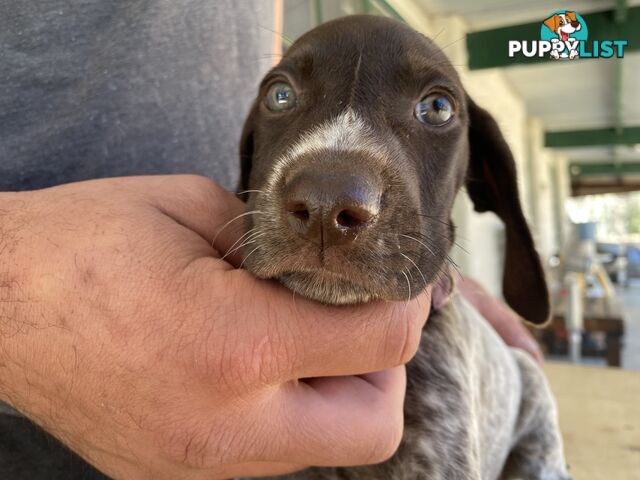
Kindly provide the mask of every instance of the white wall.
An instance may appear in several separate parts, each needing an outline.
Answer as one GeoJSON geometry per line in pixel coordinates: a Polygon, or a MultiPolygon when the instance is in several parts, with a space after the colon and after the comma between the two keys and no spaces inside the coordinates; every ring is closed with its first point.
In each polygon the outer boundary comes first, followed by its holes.
{"type": "Polygon", "coordinates": [[[557,251],[558,246],[555,228],[555,213],[554,196],[559,193],[553,189],[557,187],[554,184],[556,172],[554,163],[556,159],[552,152],[544,147],[544,126],[538,118],[530,118],[528,122],[528,133],[529,153],[528,164],[530,176],[529,202],[531,215],[530,221],[538,249],[543,258],[547,258],[557,251]]]}

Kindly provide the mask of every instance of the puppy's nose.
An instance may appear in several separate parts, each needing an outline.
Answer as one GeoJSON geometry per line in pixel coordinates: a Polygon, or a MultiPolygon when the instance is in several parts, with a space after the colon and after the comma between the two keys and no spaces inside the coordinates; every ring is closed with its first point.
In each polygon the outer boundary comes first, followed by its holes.
{"type": "Polygon", "coordinates": [[[284,197],[284,206],[288,223],[293,230],[301,236],[324,248],[333,245],[341,245],[353,242],[359,234],[373,225],[380,209],[381,190],[374,182],[363,176],[352,174],[341,175],[326,173],[316,173],[304,172],[293,179],[285,186],[284,197]]]}
{"type": "Polygon", "coordinates": [[[574,21],[570,23],[573,28],[577,28],[580,24],[578,21],[574,21]]]}

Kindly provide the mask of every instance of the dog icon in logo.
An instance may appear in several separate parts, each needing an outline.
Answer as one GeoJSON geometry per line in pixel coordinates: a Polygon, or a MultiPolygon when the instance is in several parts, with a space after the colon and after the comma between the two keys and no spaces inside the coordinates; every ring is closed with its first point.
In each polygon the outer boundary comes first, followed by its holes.
{"type": "Polygon", "coordinates": [[[557,60],[561,58],[568,58],[572,60],[579,56],[578,49],[578,40],[572,36],[582,29],[582,25],[576,15],[576,12],[570,11],[566,11],[563,13],[556,13],[544,20],[543,24],[558,37],[550,38],[553,46],[550,56],[557,60]]]}

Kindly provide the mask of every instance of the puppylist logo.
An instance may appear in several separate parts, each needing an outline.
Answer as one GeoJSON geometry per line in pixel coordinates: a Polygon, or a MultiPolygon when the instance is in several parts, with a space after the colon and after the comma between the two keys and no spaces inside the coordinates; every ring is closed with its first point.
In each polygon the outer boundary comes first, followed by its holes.
{"type": "Polygon", "coordinates": [[[540,40],[510,40],[508,44],[508,58],[514,58],[519,55],[529,58],[534,57],[541,58],[548,54],[552,59],[559,60],[583,58],[608,58],[615,57],[624,58],[624,49],[629,41],[620,39],[612,40],[594,40],[588,43],[588,27],[581,15],[574,11],[564,10],[558,10],[542,21],[540,32],[540,40]]]}

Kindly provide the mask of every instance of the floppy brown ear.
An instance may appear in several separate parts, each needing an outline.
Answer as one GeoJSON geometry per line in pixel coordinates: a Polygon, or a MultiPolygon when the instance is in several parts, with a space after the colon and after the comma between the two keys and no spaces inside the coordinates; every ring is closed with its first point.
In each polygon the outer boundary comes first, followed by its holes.
{"type": "MultiPolygon", "coordinates": [[[[256,107],[255,103],[251,108],[244,125],[241,136],[240,143],[240,167],[241,167],[239,183],[237,190],[237,193],[245,191],[249,189],[249,181],[252,165],[254,150],[254,123],[256,107]]],[[[243,201],[247,200],[248,194],[246,193],[239,196],[243,201]]]]}
{"type": "Polygon", "coordinates": [[[516,167],[512,154],[492,116],[468,98],[470,155],[466,186],[468,193],[474,204],[475,210],[479,212],[492,211],[504,222],[506,233],[506,246],[503,282],[503,293],[508,304],[527,321],[538,324],[546,322],[550,314],[549,296],[542,266],[520,204],[517,183],[516,167]]]}
{"type": "Polygon", "coordinates": [[[571,11],[566,11],[565,14],[572,22],[577,20],[576,13],[571,11]]]}
{"type": "Polygon", "coordinates": [[[546,25],[554,34],[559,26],[559,17],[556,13],[550,17],[544,20],[542,24],[546,25]]]}

